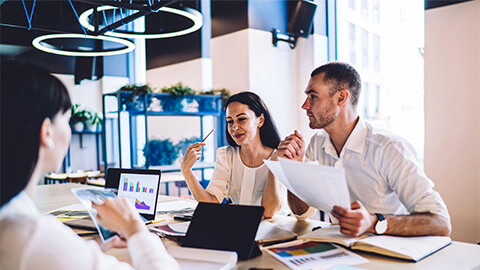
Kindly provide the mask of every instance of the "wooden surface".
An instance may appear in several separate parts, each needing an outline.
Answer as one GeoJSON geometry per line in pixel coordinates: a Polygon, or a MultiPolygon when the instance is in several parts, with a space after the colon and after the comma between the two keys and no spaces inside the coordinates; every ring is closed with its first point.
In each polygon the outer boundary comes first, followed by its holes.
{"type": "MultiPolygon", "coordinates": [[[[480,246],[472,244],[454,241],[452,244],[424,259],[417,263],[400,260],[362,252],[356,252],[370,261],[369,263],[355,266],[364,269],[475,269],[480,269],[480,246]]],[[[86,187],[83,185],[68,183],[62,184],[38,186],[34,200],[40,212],[44,213],[67,205],[80,203],[70,190],[75,187],[86,187]]],[[[322,222],[309,220],[307,221],[297,221],[293,218],[289,217],[278,217],[270,221],[297,234],[301,234],[310,231],[313,227],[318,226],[322,222]]],[[[246,261],[240,261],[237,265],[236,269],[248,269],[252,267],[260,268],[281,269],[289,269],[274,258],[264,252],[262,256],[246,261]]],[[[127,249],[112,249],[106,252],[118,258],[119,260],[131,263],[127,249]]],[[[181,200],[179,197],[159,196],[159,202],[174,200],[181,200]]],[[[156,218],[168,218],[163,224],[174,222],[168,215],[163,215],[156,218]]],[[[163,241],[166,246],[177,245],[172,241],[164,239],[163,241]]]]}

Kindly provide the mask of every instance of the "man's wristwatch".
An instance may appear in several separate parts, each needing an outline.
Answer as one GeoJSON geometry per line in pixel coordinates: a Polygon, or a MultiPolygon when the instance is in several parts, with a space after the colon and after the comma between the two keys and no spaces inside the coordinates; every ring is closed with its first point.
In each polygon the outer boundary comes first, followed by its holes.
{"type": "Polygon", "coordinates": [[[377,221],[374,228],[375,229],[375,233],[380,235],[385,233],[387,229],[388,224],[387,221],[383,215],[381,214],[376,213],[375,215],[376,215],[378,220],[377,221]]]}

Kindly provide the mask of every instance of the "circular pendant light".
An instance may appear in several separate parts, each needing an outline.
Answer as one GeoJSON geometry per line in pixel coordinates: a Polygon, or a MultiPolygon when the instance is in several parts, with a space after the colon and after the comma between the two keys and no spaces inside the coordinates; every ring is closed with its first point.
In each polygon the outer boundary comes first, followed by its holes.
{"type": "Polygon", "coordinates": [[[37,49],[45,52],[59,55],[70,56],[90,57],[101,56],[109,56],[122,54],[127,53],[133,51],[135,47],[134,43],[128,40],[123,39],[114,37],[102,36],[96,36],[80,34],[70,33],[63,34],[49,34],[36,37],[32,42],[32,45],[37,49]],[[87,39],[94,40],[107,41],[117,43],[123,45],[121,48],[115,49],[89,50],[75,50],[61,49],[50,44],[45,41],[49,40],[53,40],[54,39],[87,39]]]}
{"type": "MultiPolygon", "coordinates": [[[[201,13],[193,9],[185,7],[183,9],[179,9],[168,7],[163,7],[159,9],[158,8],[158,12],[166,12],[182,16],[192,21],[193,25],[190,27],[182,30],[164,33],[157,33],[149,34],[151,33],[129,31],[117,30],[105,32],[104,35],[115,37],[124,38],[135,38],[152,39],[167,38],[179,36],[188,34],[196,31],[202,27],[203,21],[203,17],[201,13]]],[[[79,20],[80,24],[84,27],[90,31],[94,32],[95,28],[89,21],[94,9],[87,10],[80,15],[79,20]]],[[[102,6],[97,8],[97,12],[108,10],[117,9],[117,7],[109,6],[102,6]]]]}

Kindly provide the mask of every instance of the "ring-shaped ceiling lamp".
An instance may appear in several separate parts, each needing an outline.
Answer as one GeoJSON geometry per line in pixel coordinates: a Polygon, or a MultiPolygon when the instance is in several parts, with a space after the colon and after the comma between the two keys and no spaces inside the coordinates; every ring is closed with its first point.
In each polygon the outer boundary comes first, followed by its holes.
{"type": "MultiPolygon", "coordinates": [[[[151,34],[142,32],[126,31],[120,30],[108,31],[103,34],[114,37],[125,38],[135,38],[152,39],[167,38],[179,36],[188,34],[196,31],[202,27],[203,23],[203,17],[201,13],[195,10],[190,8],[184,7],[183,10],[169,7],[163,7],[157,10],[159,11],[166,12],[179,15],[189,19],[194,23],[191,27],[181,30],[172,32],[151,34]]],[[[89,19],[92,14],[94,9],[87,10],[80,15],[79,21],[82,26],[90,31],[95,32],[95,26],[89,23],[89,19]]],[[[96,7],[98,12],[115,9],[119,7],[107,6],[96,7]]]]}
{"type": "Polygon", "coordinates": [[[135,46],[133,42],[126,40],[114,37],[102,36],[96,36],[80,34],[70,33],[65,33],[63,34],[49,34],[36,37],[32,42],[32,45],[37,49],[45,52],[59,55],[70,56],[90,57],[101,56],[109,56],[122,54],[130,52],[134,50],[135,46]],[[118,43],[125,46],[118,49],[104,49],[97,51],[68,50],[64,50],[56,48],[44,41],[52,39],[70,39],[72,38],[76,38],[97,40],[113,42],[118,43]]]}

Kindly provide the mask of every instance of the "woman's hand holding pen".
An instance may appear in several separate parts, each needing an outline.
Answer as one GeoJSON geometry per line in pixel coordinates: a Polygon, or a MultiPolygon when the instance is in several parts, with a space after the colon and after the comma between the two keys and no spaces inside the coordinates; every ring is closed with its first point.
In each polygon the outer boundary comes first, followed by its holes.
{"type": "Polygon", "coordinates": [[[181,171],[185,172],[191,169],[196,161],[200,159],[202,154],[202,146],[206,144],[203,142],[198,142],[188,147],[184,157],[181,164],[181,171]]]}

